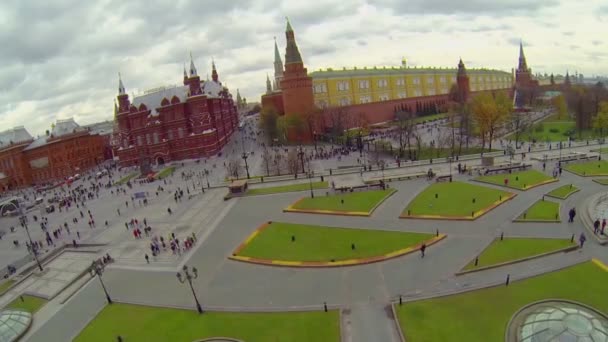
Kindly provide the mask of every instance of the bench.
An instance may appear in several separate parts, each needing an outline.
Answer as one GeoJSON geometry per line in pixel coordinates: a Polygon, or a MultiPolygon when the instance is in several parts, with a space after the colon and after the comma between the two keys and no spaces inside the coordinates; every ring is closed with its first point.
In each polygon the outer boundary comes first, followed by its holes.
{"type": "Polygon", "coordinates": [[[438,176],[435,178],[436,182],[440,182],[447,181],[452,182],[452,175],[441,175],[443,176],[438,176]]]}

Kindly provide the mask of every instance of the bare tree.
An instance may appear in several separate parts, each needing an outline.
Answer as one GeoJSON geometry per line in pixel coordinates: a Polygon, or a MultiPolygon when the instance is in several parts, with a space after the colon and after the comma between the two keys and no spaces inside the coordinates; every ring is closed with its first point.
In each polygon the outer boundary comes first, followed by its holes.
{"type": "Polygon", "coordinates": [[[299,164],[298,157],[297,153],[295,149],[293,149],[288,152],[287,158],[287,162],[288,170],[290,173],[297,174],[299,169],[299,164]]]}
{"type": "Polygon", "coordinates": [[[270,170],[272,163],[272,156],[269,150],[265,145],[262,154],[262,159],[264,167],[266,170],[266,175],[269,176],[270,176],[270,170]]]}
{"type": "Polygon", "coordinates": [[[325,110],[325,118],[329,121],[329,125],[331,129],[332,143],[336,143],[343,134],[346,127],[346,123],[348,112],[344,108],[340,107],[330,107],[325,110]]]}
{"type": "Polygon", "coordinates": [[[276,168],[276,172],[279,177],[281,174],[281,170],[283,161],[283,157],[281,153],[280,152],[276,152],[274,156],[274,164],[276,168]]]}
{"type": "Polygon", "coordinates": [[[441,152],[443,151],[445,147],[449,146],[453,139],[452,134],[449,130],[441,129],[438,136],[435,141],[436,153],[436,157],[440,157],[441,156],[441,152]]]}
{"type": "Polygon", "coordinates": [[[523,113],[513,112],[510,116],[507,126],[508,129],[513,132],[515,139],[515,148],[519,147],[519,141],[522,134],[527,130],[530,125],[529,115],[523,113]]]}
{"type": "Polygon", "coordinates": [[[238,179],[239,177],[239,172],[241,169],[241,164],[239,159],[238,156],[231,156],[229,160],[228,159],[227,169],[229,176],[238,179]]]}
{"type": "Polygon", "coordinates": [[[415,114],[409,111],[401,110],[396,113],[397,123],[396,129],[399,142],[399,155],[402,156],[404,148],[407,145],[409,159],[412,159],[411,140],[412,140],[416,125],[414,120],[415,114]]]}

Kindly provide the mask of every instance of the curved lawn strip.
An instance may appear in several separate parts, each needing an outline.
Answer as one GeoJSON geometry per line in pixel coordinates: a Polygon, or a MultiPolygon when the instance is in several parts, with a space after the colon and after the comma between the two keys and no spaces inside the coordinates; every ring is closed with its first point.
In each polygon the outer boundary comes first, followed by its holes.
{"type": "Polygon", "coordinates": [[[568,185],[565,185],[557,188],[553,190],[546,194],[548,196],[557,198],[562,199],[566,199],[571,195],[581,190],[571,184],[568,185]]]}
{"type": "Polygon", "coordinates": [[[206,312],[202,315],[193,310],[152,307],[117,303],[105,307],[83,330],[73,341],[80,342],[98,342],[115,341],[118,334],[126,341],[197,341],[201,339],[221,336],[234,338],[249,342],[288,341],[300,342],[315,341],[340,342],[339,312],[335,310],[329,311],[252,313],[224,312],[206,312]]]}
{"type": "Polygon", "coordinates": [[[270,260],[322,262],[337,261],[343,260],[376,257],[408,247],[416,246],[434,237],[434,234],[415,233],[405,232],[376,230],[343,228],[296,224],[277,222],[272,222],[239,250],[235,255],[270,260]],[[293,236],[296,241],[291,241],[293,236]],[[352,250],[352,244],[356,246],[352,250]]]}
{"type": "Polygon", "coordinates": [[[5,307],[7,308],[16,309],[20,309],[24,310],[33,314],[39,310],[43,306],[49,301],[41,297],[29,295],[23,295],[16,298],[5,307]],[[23,297],[23,301],[22,301],[20,297],[23,297]]]}
{"type": "Polygon", "coordinates": [[[511,193],[504,191],[487,187],[461,182],[445,182],[443,183],[435,183],[429,186],[414,198],[403,211],[402,216],[404,217],[408,216],[425,215],[451,217],[459,218],[471,216],[471,212],[478,212],[511,195],[511,193]]]}
{"type": "Polygon", "coordinates": [[[608,185],[608,178],[600,178],[598,179],[593,179],[593,181],[599,184],[604,185],[608,185]]]}
{"type": "Polygon", "coordinates": [[[608,161],[593,161],[581,163],[574,163],[563,166],[563,169],[575,174],[586,177],[589,176],[608,176],[608,161]]]}
{"type": "Polygon", "coordinates": [[[498,237],[478,255],[478,266],[474,265],[475,259],[466,265],[463,270],[468,270],[509,262],[566,248],[576,246],[576,244],[567,239],[554,239],[532,238],[505,238],[501,241],[498,237]]]}
{"type": "Polygon", "coordinates": [[[138,176],[139,174],[139,172],[133,172],[123,177],[113,184],[116,185],[120,185],[125,184],[130,180],[133,178],[138,176]]]}
{"type": "Polygon", "coordinates": [[[512,315],[525,305],[544,299],[569,299],[589,305],[604,313],[608,313],[608,305],[606,284],[608,283],[608,273],[603,270],[592,262],[587,262],[558,271],[511,283],[509,286],[499,286],[443,297],[404,303],[402,306],[395,305],[398,319],[407,341],[426,342],[475,342],[504,341],[505,329],[512,315]]]}
{"type": "Polygon", "coordinates": [[[301,199],[290,207],[297,210],[323,210],[339,212],[370,212],[387,197],[396,191],[393,189],[388,189],[386,190],[377,190],[350,192],[342,194],[338,194],[327,196],[317,196],[313,198],[307,197],[301,199]]]}
{"type": "Polygon", "coordinates": [[[546,200],[540,200],[536,202],[517,218],[515,221],[539,221],[560,222],[560,203],[550,201],[546,200]]]}
{"type": "MultiPolygon", "coordinates": [[[[294,184],[278,186],[270,187],[248,189],[246,193],[247,196],[260,195],[273,194],[278,193],[293,192],[310,190],[311,184],[309,183],[301,183],[297,184],[294,184]]],[[[312,189],[325,189],[328,187],[328,183],[324,181],[325,182],[312,182],[312,189]]]]}
{"type": "Polygon", "coordinates": [[[493,184],[505,187],[521,190],[526,190],[539,185],[557,181],[557,180],[537,170],[528,170],[526,171],[514,172],[510,174],[498,174],[478,177],[474,179],[476,181],[493,184]],[[508,178],[508,183],[506,186],[504,180],[508,178]]]}

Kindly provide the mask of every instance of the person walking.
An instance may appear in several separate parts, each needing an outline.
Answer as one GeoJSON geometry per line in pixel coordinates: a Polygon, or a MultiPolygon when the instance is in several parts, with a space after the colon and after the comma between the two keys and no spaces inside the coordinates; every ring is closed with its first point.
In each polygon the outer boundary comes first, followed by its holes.
{"type": "Polygon", "coordinates": [[[424,258],[425,255],[426,245],[427,244],[423,243],[420,248],[421,256],[421,258],[424,258]]]}
{"type": "Polygon", "coordinates": [[[583,246],[586,240],[586,235],[585,237],[584,233],[581,233],[579,237],[580,248],[583,248],[583,246]]]}

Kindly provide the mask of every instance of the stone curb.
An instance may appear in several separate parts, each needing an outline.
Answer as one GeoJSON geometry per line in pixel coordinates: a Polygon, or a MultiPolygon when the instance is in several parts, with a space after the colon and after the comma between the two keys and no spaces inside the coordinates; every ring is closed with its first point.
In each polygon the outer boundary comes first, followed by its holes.
{"type": "Polygon", "coordinates": [[[516,190],[521,191],[525,191],[541,186],[559,181],[559,179],[557,179],[553,178],[553,179],[546,180],[524,188],[518,188],[510,186],[507,186],[483,180],[476,179],[472,179],[472,181],[482,183],[489,184],[497,186],[516,190]]]}
{"type": "Polygon", "coordinates": [[[342,216],[362,216],[367,217],[371,216],[374,211],[385,201],[395,193],[398,191],[395,189],[391,189],[392,191],[388,194],[372,208],[368,212],[356,211],[337,211],[333,210],[311,209],[297,209],[294,207],[304,199],[303,197],[283,210],[285,212],[315,214],[335,215],[342,216]]]}
{"type": "MultiPolygon", "coordinates": [[[[237,248],[228,258],[235,261],[245,262],[270,266],[301,268],[325,268],[334,267],[355,266],[368,264],[387,260],[413,253],[419,250],[422,244],[420,244],[394,251],[383,255],[373,257],[343,260],[332,262],[293,261],[283,260],[262,259],[237,255],[259,232],[268,227],[271,222],[268,222],[257,229],[242,243],[237,248]]],[[[428,247],[433,245],[446,238],[447,234],[441,234],[423,242],[428,247]]]]}
{"type": "Polygon", "coordinates": [[[552,195],[551,195],[548,193],[543,196],[545,196],[562,200],[565,200],[572,195],[582,190],[580,188],[575,187],[575,190],[567,194],[566,197],[559,197],[552,195]]]}
{"type": "Polygon", "coordinates": [[[521,218],[527,211],[530,207],[541,201],[544,201],[541,199],[535,202],[529,207],[525,209],[518,215],[513,219],[512,218],[512,222],[521,223],[560,223],[561,221],[561,212],[562,206],[561,202],[554,202],[550,201],[550,202],[559,204],[558,211],[558,219],[527,219],[521,218]]]}
{"type": "Polygon", "coordinates": [[[608,185],[608,183],[604,183],[600,182],[600,179],[593,179],[592,181],[596,183],[604,186],[608,185]]]}
{"type": "Polygon", "coordinates": [[[475,220],[489,212],[505,202],[512,199],[517,195],[514,193],[508,193],[503,199],[495,202],[489,206],[476,212],[475,212],[473,216],[453,216],[431,215],[407,215],[401,214],[398,218],[405,219],[415,219],[438,220],[450,220],[471,221],[475,220]]]}
{"type": "Polygon", "coordinates": [[[601,260],[594,258],[591,261],[599,267],[605,271],[608,272],[608,265],[604,264],[601,260]]]}
{"type": "MultiPolygon", "coordinates": [[[[239,196],[243,198],[252,197],[262,196],[273,195],[286,194],[300,192],[309,192],[311,188],[306,188],[308,189],[298,190],[284,191],[272,193],[256,194],[248,194],[246,191],[245,194],[241,196],[239,196]]],[[[316,188],[313,186],[313,191],[320,190],[325,190],[329,189],[329,184],[327,184],[327,186],[326,187],[316,188]]],[[[303,184],[310,185],[307,183],[297,183],[293,185],[303,184]]],[[[265,189],[263,188],[255,188],[258,189],[265,189]]],[[[327,181],[324,181],[324,183],[328,183],[327,181]]],[[[268,187],[271,188],[273,187],[268,187]]]]}
{"type": "MultiPolygon", "coordinates": [[[[455,273],[456,276],[487,270],[509,265],[523,262],[540,258],[554,254],[570,252],[578,249],[579,247],[576,243],[575,245],[548,252],[527,257],[496,264],[484,266],[478,268],[461,271],[455,273]]],[[[492,242],[496,240],[495,238],[492,242]]]]}
{"type": "Polygon", "coordinates": [[[393,319],[396,326],[396,330],[397,330],[401,342],[406,342],[406,340],[403,332],[399,323],[399,321],[394,301],[390,303],[393,315],[393,319]]]}
{"type": "Polygon", "coordinates": [[[575,175],[582,177],[604,177],[608,176],[608,173],[590,174],[583,174],[569,170],[565,167],[562,169],[564,170],[575,175]]]}
{"type": "Polygon", "coordinates": [[[608,238],[602,238],[594,233],[593,220],[589,212],[590,208],[589,207],[597,202],[601,196],[602,192],[598,192],[586,198],[581,205],[578,206],[577,210],[580,214],[580,219],[585,229],[600,245],[604,245],[608,244],[608,238]]]}
{"type": "MultiPolygon", "coordinates": [[[[416,298],[403,298],[403,303],[420,301],[425,300],[446,297],[479,290],[501,286],[504,286],[505,282],[501,280],[502,281],[497,281],[487,284],[466,288],[462,288],[453,290],[449,290],[442,293],[436,294],[431,294],[423,296],[416,298]]],[[[528,274],[523,276],[519,278],[513,276],[510,281],[512,283],[516,281],[520,281],[535,277],[546,274],[552,273],[578,265],[586,262],[590,262],[592,258],[588,258],[581,261],[577,261],[564,266],[560,266],[554,269],[547,271],[544,269],[532,274],[528,274]]],[[[391,302],[397,305],[399,301],[398,297],[391,302]]]]}

